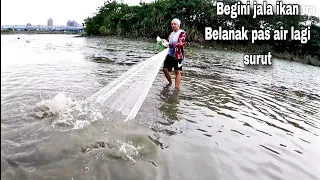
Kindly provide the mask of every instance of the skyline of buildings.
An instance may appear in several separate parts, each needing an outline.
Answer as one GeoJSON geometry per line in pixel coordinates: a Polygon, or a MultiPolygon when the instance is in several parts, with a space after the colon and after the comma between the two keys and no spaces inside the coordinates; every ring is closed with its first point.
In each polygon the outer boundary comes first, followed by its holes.
{"type": "MultiPolygon", "coordinates": [[[[54,25],[53,19],[51,18],[49,18],[46,23],[45,25],[42,24],[32,25],[30,22],[26,23],[25,26],[50,26],[50,27],[55,26],[64,26],[77,27],[81,27],[84,25],[81,23],[76,22],[78,21],[72,20],[73,21],[69,20],[67,21],[66,25],[54,25]]],[[[10,24],[6,25],[0,25],[3,26],[24,26],[24,25],[18,24],[10,24]]]]}
{"type": "Polygon", "coordinates": [[[82,25],[80,24],[74,20],[73,21],[69,20],[68,19],[67,26],[77,27],[82,25]]]}
{"type": "MultiPolygon", "coordinates": [[[[66,26],[77,27],[81,26],[81,24],[80,24],[74,20],[70,21],[72,20],[68,20],[66,26]]],[[[51,18],[49,18],[47,22],[47,26],[53,26],[53,19],[51,18]]]]}

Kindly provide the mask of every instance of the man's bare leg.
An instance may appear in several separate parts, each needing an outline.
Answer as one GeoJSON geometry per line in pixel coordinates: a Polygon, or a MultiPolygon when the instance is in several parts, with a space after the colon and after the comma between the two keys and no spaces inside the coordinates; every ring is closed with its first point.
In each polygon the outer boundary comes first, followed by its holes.
{"type": "Polygon", "coordinates": [[[178,89],[180,88],[181,78],[181,74],[180,70],[176,70],[175,73],[175,77],[176,75],[175,80],[175,88],[178,89]]]}
{"type": "Polygon", "coordinates": [[[165,76],[169,83],[168,85],[172,85],[172,80],[169,72],[167,68],[163,68],[163,73],[164,71],[165,76]]]}

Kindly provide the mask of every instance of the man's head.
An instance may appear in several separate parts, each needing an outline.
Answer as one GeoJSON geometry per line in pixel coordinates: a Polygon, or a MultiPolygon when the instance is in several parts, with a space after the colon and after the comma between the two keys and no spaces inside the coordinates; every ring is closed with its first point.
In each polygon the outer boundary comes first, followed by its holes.
{"type": "Polygon", "coordinates": [[[171,26],[174,31],[176,31],[180,29],[180,25],[181,23],[179,19],[176,18],[171,21],[171,26]]]}

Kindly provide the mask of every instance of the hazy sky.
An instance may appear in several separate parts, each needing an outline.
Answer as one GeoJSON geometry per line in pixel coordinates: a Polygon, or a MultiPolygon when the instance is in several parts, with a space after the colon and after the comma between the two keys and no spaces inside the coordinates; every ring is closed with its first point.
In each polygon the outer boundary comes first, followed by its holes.
{"type": "MultiPolygon", "coordinates": [[[[1,0],[1,25],[24,25],[30,23],[33,25],[46,25],[48,19],[51,17],[54,25],[66,25],[68,20],[74,20],[78,22],[78,23],[82,23],[85,18],[92,15],[96,10],[100,6],[104,4],[104,0],[91,0],[93,1],[85,0],[1,0]]],[[[288,0],[283,2],[298,3],[317,8],[315,15],[320,17],[320,0],[288,0]]],[[[125,3],[138,4],[141,0],[124,0],[125,3]]],[[[275,0],[268,0],[269,3],[277,1],[275,0]]],[[[149,2],[154,0],[144,0],[145,2],[149,2]]],[[[261,2],[263,0],[257,0],[261,2]]]]}
{"type": "MultiPolygon", "coordinates": [[[[105,0],[1,0],[1,25],[24,25],[30,23],[33,25],[46,25],[49,18],[53,18],[53,25],[66,25],[68,20],[74,20],[78,22],[78,23],[82,23],[86,17],[91,16],[95,13],[97,8],[103,5],[105,0]]],[[[138,4],[141,0],[123,0],[126,2],[134,3],[138,4]]]]}

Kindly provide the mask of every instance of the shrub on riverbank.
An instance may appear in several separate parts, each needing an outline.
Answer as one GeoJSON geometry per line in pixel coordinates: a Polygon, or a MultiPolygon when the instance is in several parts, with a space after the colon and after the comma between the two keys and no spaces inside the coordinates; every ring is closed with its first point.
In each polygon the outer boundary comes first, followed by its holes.
{"type": "MultiPolygon", "coordinates": [[[[158,36],[166,39],[171,31],[170,23],[173,18],[179,18],[182,22],[182,28],[188,32],[187,42],[195,44],[212,45],[226,48],[233,47],[237,50],[242,49],[246,51],[252,49],[251,53],[256,53],[269,49],[276,56],[301,62],[315,65],[320,64],[320,27],[314,24],[319,23],[319,18],[312,16],[298,15],[300,16],[259,16],[255,19],[250,16],[240,16],[235,19],[231,19],[230,16],[222,15],[217,16],[216,7],[211,0],[158,0],[152,3],[142,3],[136,6],[130,6],[109,0],[104,3],[104,5],[99,8],[97,13],[92,17],[85,18],[85,30],[88,35],[103,35],[101,36],[112,35],[154,38],[158,36]],[[292,26],[296,29],[303,29],[307,27],[304,23],[308,21],[311,22],[311,40],[304,44],[302,44],[298,41],[287,40],[283,41],[268,40],[264,41],[256,41],[255,44],[251,44],[251,40],[247,41],[204,41],[205,27],[212,27],[212,29],[218,29],[220,25],[224,29],[239,29],[243,26],[247,29],[279,29],[282,27],[289,30],[292,26]],[[306,60],[306,57],[312,57],[311,60],[306,60]]],[[[235,4],[235,0],[224,1],[224,3],[235,4]]],[[[247,35],[250,37],[250,33],[247,35]]]]}

